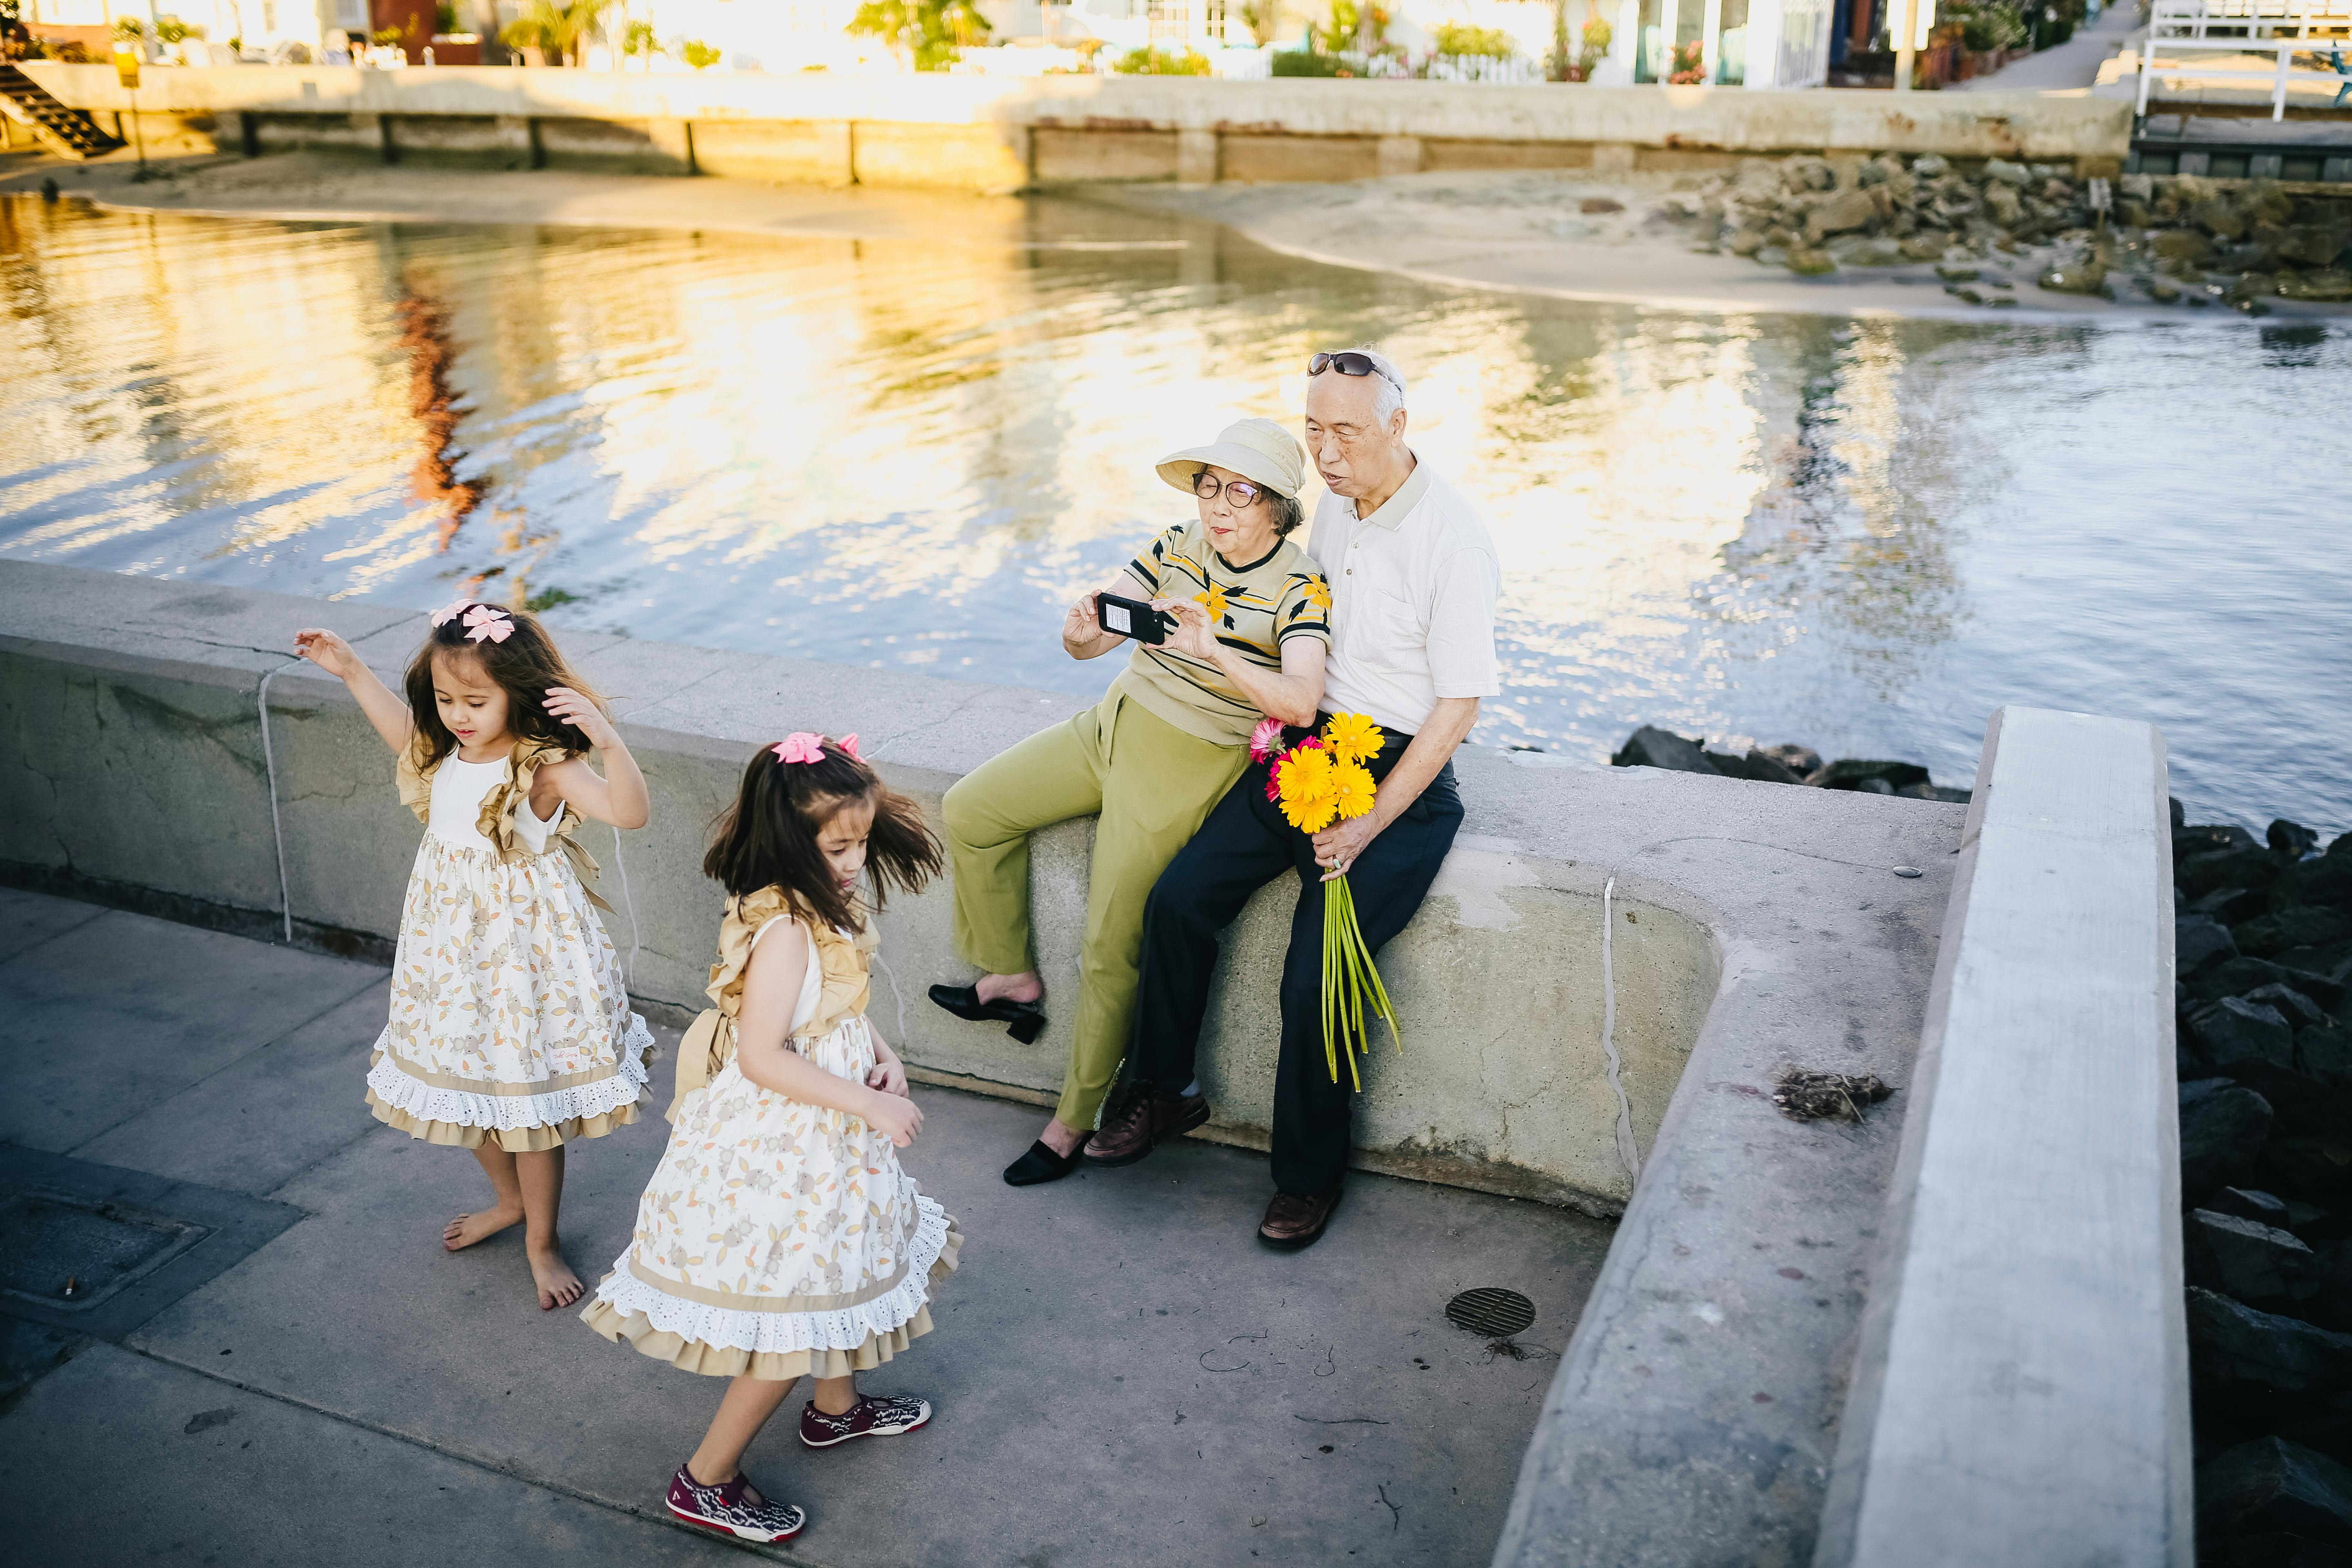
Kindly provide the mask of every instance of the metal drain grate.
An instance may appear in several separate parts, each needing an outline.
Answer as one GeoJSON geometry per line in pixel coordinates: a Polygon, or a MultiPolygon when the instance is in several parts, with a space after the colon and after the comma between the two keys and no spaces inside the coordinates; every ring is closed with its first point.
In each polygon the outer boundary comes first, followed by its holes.
{"type": "Polygon", "coordinates": [[[105,1203],[89,1204],[58,1194],[18,1191],[0,1197],[0,1293],[68,1311],[86,1311],[188,1249],[210,1233],[210,1228],[105,1203]]]}
{"type": "Polygon", "coordinates": [[[1444,1311],[1447,1319],[1460,1328],[1491,1338],[1509,1338],[1528,1329],[1535,1320],[1536,1310],[1531,1300],[1516,1291],[1496,1288],[1480,1288],[1461,1292],[1449,1300],[1444,1311]]]}

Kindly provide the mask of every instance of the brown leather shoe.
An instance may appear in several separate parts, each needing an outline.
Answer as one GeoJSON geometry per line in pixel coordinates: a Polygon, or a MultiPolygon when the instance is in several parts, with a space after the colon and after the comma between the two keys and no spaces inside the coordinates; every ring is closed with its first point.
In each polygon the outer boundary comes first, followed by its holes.
{"type": "Polygon", "coordinates": [[[1084,1154],[1088,1163],[1100,1167],[1120,1167],[1141,1161],[1159,1145],[1206,1122],[1212,1110],[1203,1096],[1169,1097],[1146,1089],[1134,1092],[1093,1136],[1084,1154]]]}
{"type": "Polygon", "coordinates": [[[1269,1246],[1287,1250],[1302,1249],[1320,1239],[1340,1196],[1337,1189],[1322,1197],[1302,1197],[1278,1192],[1269,1205],[1258,1231],[1260,1240],[1269,1246]]]}

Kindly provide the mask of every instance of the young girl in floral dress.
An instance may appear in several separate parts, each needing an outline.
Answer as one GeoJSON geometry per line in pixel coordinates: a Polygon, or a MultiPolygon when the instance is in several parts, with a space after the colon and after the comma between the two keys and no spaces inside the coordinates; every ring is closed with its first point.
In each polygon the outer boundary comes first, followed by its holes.
{"type": "Polygon", "coordinates": [[[557,1225],[567,1144],[634,1122],[652,1037],[628,1004],[615,953],[573,860],[591,876],[596,868],[571,837],[583,816],[633,829],[648,820],[648,795],[638,768],[595,697],[530,614],[463,600],[435,614],[429,636],[407,669],[404,703],[330,630],[299,631],[295,651],[342,680],[396,757],[400,798],[427,825],[404,899],[390,1014],[367,1077],[367,1101],[377,1119],[429,1142],[471,1148],[493,1187],[493,1205],[449,1221],[443,1246],[457,1251],[522,1220],[526,1254],[542,1310],[576,1302],[583,1289],[562,1258],[557,1225]],[[600,777],[585,758],[601,751],[608,775],[600,777]]]}
{"type": "Polygon", "coordinates": [[[900,1169],[893,1149],[910,1145],[922,1124],[899,1059],[865,1017],[874,931],[856,888],[861,869],[870,871],[876,908],[887,889],[917,890],[941,869],[940,849],[914,802],[889,790],[856,753],[856,742],[797,733],[755,755],[704,863],[727,893],[707,1009],[681,1045],[669,1145],[641,1201],[634,1237],[581,1315],[598,1333],[689,1372],[732,1378],[701,1445],[671,1479],[667,1504],[677,1519],[748,1541],[783,1541],[803,1529],[804,1510],[764,1497],[739,1471],[742,1454],[801,1376],[815,1379],[799,1431],[811,1447],[914,1430],[930,1418],[921,1398],[858,1396],[853,1373],[877,1366],[929,1329],[929,1282],[953,1268],[961,1238],[950,1217],[900,1169]]]}

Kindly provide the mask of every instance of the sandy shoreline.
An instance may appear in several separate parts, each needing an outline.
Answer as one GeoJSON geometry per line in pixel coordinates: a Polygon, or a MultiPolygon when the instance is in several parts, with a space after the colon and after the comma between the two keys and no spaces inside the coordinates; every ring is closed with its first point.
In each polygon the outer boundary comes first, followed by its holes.
{"type": "Polygon", "coordinates": [[[1216,223],[1264,247],[1310,261],[1389,273],[1429,283],[1598,302],[1710,312],[1928,317],[1972,321],[2092,317],[2202,321],[2237,319],[2231,313],[2047,292],[2035,287],[2039,252],[1995,261],[1986,273],[2014,280],[2015,307],[1969,306],[1946,294],[1931,266],[1919,264],[1811,279],[1727,255],[1695,255],[1681,230],[1650,215],[1675,180],[1673,175],[1589,177],[1574,172],[1426,174],[1335,184],[1102,187],[1041,197],[982,196],[900,189],[791,187],[718,179],[373,164],[347,158],[296,153],[250,160],[229,154],[156,163],[160,176],[140,183],[127,156],[78,164],[29,154],[0,161],[0,192],[30,193],[55,178],[62,195],[109,210],[305,222],[445,222],[667,228],[806,238],[900,239],[1018,249],[1176,248],[1170,219],[1216,223]],[[1620,203],[1622,211],[1586,214],[1586,203],[1620,203]]]}

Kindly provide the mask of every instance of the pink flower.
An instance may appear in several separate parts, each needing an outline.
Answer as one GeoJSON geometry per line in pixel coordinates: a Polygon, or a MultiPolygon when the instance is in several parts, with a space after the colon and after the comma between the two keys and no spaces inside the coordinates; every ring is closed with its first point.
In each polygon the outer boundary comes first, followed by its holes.
{"type": "Polygon", "coordinates": [[[781,763],[814,763],[822,761],[824,738],[818,734],[802,731],[793,733],[770,748],[781,763]]]}
{"type": "Polygon", "coordinates": [[[1264,763],[1280,749],[1285,729],[1279,720],[1269,717],[1261,720],[1249,737],[1249,752],[1254,762],[1264,763]]]}

